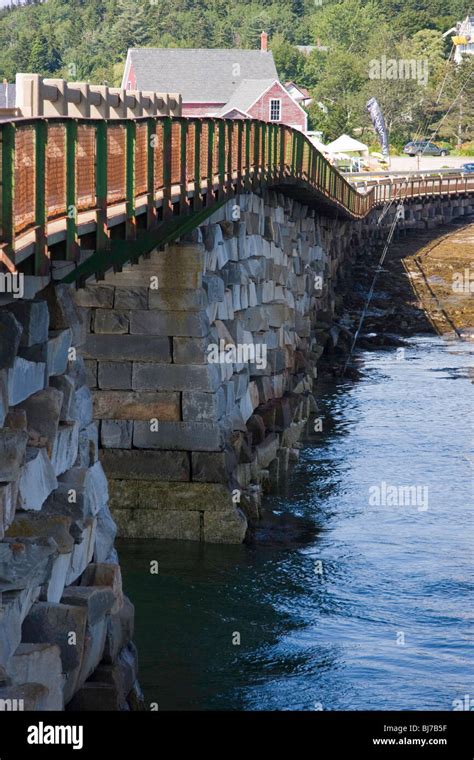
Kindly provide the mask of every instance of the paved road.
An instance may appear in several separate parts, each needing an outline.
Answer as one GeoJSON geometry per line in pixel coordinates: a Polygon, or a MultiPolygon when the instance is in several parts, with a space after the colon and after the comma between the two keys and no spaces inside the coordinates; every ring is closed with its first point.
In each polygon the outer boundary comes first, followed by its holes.
{"type": "Polygon", "coordinates": [[[420,156],[419,163],[417,157],[403,156],[397,156],[391,158],[391,171],[407,171],[430,170],[435,171],[441,168],[456,168],[467,162],[474,162],[474,157],[461,157],[447,156],[443,157],[425,156],[420,156]]]}

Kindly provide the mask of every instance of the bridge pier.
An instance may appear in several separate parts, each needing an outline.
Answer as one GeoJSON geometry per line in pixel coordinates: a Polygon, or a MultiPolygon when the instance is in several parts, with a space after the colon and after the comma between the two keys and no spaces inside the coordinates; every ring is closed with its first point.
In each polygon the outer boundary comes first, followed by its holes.
{"type": "Polygon", "coordinates": [[[121,536],[166,538],[216,542],[241,542],[249,525],[258,521],[262,491],[287,473],[289,461],[298,457],[298,441],[311,411],[317,408],[311,394],[317,360],[323,352],[336,307],[341,300],[337,285],[348,263],[353,224],[319,217],[305,206],[274,192],[264,196],[248,195],[229,201],[186,239],[161,251],[154,251],[148,259],[77,291],[77,303],[91,311],[90,330],[83,351],[93,397],[95,418],[100,424],[100,459],[109,478],[111,506],[121,536]]]}

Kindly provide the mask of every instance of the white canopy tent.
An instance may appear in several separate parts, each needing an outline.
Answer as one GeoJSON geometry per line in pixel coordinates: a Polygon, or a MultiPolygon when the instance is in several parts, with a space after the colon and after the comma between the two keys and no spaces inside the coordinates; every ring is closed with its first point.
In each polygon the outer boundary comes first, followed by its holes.
{"type": "Polygon", "coordinates": [[[344,153],[347,155],[362,158],[368,160],[369,154],[369,149],[367,145],[345,134],[344,134],[326,146],[326,151],[333,154],[338,153],[344,153]]]}

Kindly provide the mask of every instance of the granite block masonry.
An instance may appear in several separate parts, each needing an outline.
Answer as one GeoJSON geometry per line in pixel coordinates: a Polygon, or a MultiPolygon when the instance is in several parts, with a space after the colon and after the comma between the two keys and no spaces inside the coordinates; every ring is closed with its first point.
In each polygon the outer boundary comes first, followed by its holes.
{"type": "MultiPolygon", "coordinates": [[[[393,205],[380,222],[377,210],[358,222],[334,218],[273,190],[259,194],[246,194],[229,201],[182,240],[117,273],[110,271],[99,284],[91,280],[75,294],[80,308],[90,310],[89,331],[82,349],[93,397],[93,418],[99,425],[99,458],[109,479],[110,505],[121,537],[160,538],[233,543],[243,541],[249,528],[259,520],[262,493],[268,486],[278,484],[298,455],[299,441],[309,414],[318,408],[311,394],[319,360],[348,338],[337,323],[354,260],[385,239],[397,211],[393,205]]],[[[454,213],[452,200],[404,202],[403,218],[398,221],[397,235],[443,222],[454,213]]],[[[473,203],[466,198],[458,212],[467,214],[473,203]]]]}
{"type": "MultiPolygon", "coordinates": [[[[48,288],[31,301],[17,301],[0,309],[0,711],[18,703],[26,710],[93,709],[89,681],[108,690],[110,707],[127,710],[141,700],[137,676],[137,653],[131,642],[133,634],[133,607],[123,595],[114,542],[117,530],[109,509],[107,480],[98,456],[98,430],[92,419],[93,402],[83,358],[79,354],[79,343],[85,336],[83,315],[75,306],[71,287],[48,288]],[[117,687],[109,683],[103,670],[98,670],[103,660],[117,673],[117,687]],[[74,645],[67,644],[73,634],[74,645]]],[[[162,400],[166,407],[172,407],[172,398],[162,400]]]]}
{"type": "Polygon", "coordinates": [[[299,203],[273,192],[263,196],[246,195],[226,204],[188,237],[117,273],[109,272],[99,284],[91,281],[76,294],[77,304],[91,311],[90,330],[81,351],[93,381],[93,415],[100,427],[99,458],[109,478],[110,504],[121,537],[177,539],[236,543],[244,540],[249,525],[258,521],[262,494],[270,479],[283,478],[314,403],[311,394],[317,359],[323,352],[336,304],[336,289],[340,287],[352,260],[361,225],[323,218],[299,203]]]}

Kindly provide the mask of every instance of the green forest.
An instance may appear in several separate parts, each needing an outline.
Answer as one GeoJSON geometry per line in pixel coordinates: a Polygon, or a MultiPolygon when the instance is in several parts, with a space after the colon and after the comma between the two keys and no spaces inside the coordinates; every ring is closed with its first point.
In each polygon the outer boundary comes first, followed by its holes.
{"type": "Polygon", "coordinates": [[[365,110],[366,99],[374,95],[381,104],[395,149],[414,135],[430,137],[437,128],[437,139],[467,153],[474,138],[474,56],[467,56],[459,66],[451,61],[451,35],[441,36],[471,11],[464,0],[350,0],[171,0],[28,0],[21,4],[8,6],[0,11],[0,72],[3,78],[13,82],[17,72],[32,71],[46,75],[113,85],[120,83],[127,48],[142,46],[173,47],[258,47],[262,29],[267,31],[281,81],[292,80],[309,89],[314,101],[309,109],[311,127],[322,131],[325,140],[333,139],[343,132],[370,135],[369,120],[365,110]],[[385,61],[415,62],[414,75],[408,79],[377,76],[377,65],[385,56],[385,61]],[[317,46],[308,54],[298,51],[297,45],[317,46]]]}

